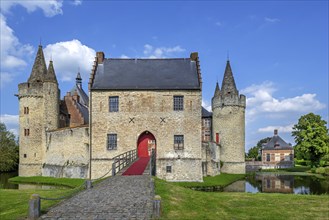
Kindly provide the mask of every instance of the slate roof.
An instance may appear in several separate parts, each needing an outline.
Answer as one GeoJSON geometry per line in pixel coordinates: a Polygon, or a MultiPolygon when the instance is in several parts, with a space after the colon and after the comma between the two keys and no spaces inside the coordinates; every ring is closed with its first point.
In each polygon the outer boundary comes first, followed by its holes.
{"type": "Polygon", "coordinates": [[[229,60],[228,59],[226,66],[222,83],[222,88],[221,86],[222,94],[225,95],[234,95],[238,94],[238,93],[232,71],[229,60]]]}
{"type": "Polygon", "coordinates": [[[210,112],[203,107],[202,108],[202,116],[203,118],[208,117],[212,117],[212,112],[210,112]]]}
{"type": "Polygon", "coordinates": [[[292,149],[292,146],[288,144],[278,135],[274,135],[268,143],[263,145],[263,150],[279,150],[292,149]]]}
{"type": "Polygon", "coordinates": [[[196,61],[192,60],[189,58],[167,59],[111,59],[104,59],[102,64],[98,64],[93,84],[91,89],[94,90],[200,90],[196,61]]]}
{"type": "Polygon", "coordinates": [[[88,108],[84,105],[80,104],[82,103],[76,102],[76,104],[84,119],[84,123],[86,124],[89,123],[89,112],[88,108]]]}
{"type": "Polygon", "coordinates": [[[70,92],[73,96],[76,91],[77,93],[80,97],[80,103],[88,107],[89,105],[89,98],[88,96],[79,84],[76,84],[71,90],[70,92]]]}

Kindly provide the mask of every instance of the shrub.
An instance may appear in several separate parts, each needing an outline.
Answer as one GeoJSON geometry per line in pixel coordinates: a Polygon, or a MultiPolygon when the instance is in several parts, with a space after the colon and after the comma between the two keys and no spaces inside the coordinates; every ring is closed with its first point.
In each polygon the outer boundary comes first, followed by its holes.
{"type": "Polygon", "coordinates": [[[320,168],[316,168],[315,173],[320,174],[324,174],[325,172],[325,168],[323,167],[318,167],[320,168]]]}

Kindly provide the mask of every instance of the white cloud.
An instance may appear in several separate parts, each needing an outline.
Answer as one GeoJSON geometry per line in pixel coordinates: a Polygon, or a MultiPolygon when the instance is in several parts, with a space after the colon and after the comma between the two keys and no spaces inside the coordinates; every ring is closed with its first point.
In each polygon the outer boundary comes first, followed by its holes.
{"type": "Polygon", "coordinates": [[[86,80],[89,76],[96,53],[94,49],[82,44],[79,40],[74,39],[70,41],[60,42],[54,44],[50,44],[45,47],[44,52],[47,62],[51,56],[53,61],[55,71],[58,78],[63,81],[68,81],[73,80],[76,76],[79,67],[83,78],[86,80]]]}
{"type": "Polygon", "coordinates": [[[202,106],[207,110],[210,112],[212,112],[212,108],[211,103],[205,100],[202,100],[202,106]]]}
{"type": "Polygon", "coordinates": [[[180,46],[170,47],[158,47],[156,48],[149,44],[145,44],[144,46],[144,50],[143,52],[147,59],[148,58],[164,58],[169,56],[171,57],[176,53],[180,53],[185,51],[185,49],[180,46]]]}
{"type": "Polygon", "coordinates": [[[82,4],[82,0],[73,0],[72,4],[76,6],[77,6],[82,4]]]}
{"type": "Polygon", "coordinates": [[[276,91],[274,83],[267,81],[259,85],[252,85],[240,91],[247,96],[247,109],[246,114],[247,120],[251,120],[255,115],[264,114],[268,116],[282,116],[288,113],[306,113],[312,111],[316,111],[325,108],[325,104],[316,99],[316,94],[304,94],[295,97],[278,99],[273,97],[273,93],[276,91]]]}
{"type": "Polygon", "coordinates": [[[272,23],[276,23],[280,21],[280,19],[276,18],[272,18],[266,17],[263,19],[267,22],[272,23]]]}
{"type": "Polygon", "coordinates": [[[27,10],[28,13],[31,13],[39,9],[41,9],[46,17],[52,17],[59,14],[63,14],[62,8],[63,4],[63,0],[50,0],[44,1],[46,0],[32,1],[12,0],[8,1],[1,1],[0,6],[3,13],[10,13],[10,9],[15,6],[19,5],[23,7],[27,10]]]}
{"type": "Polygon", "coordinates": [[[0,47],[1,59],[0,57],[1,63],[1,70],[2,72],[4,69],[8,69],[24,67],[28,64],[24,61],[24,57],[31,55],[34,51],[33,47],[27,44],[28,45],[23,45],[19,42],[18,38],[14,35],[14,31],[8,26],[6,22],[6,18],[1,14],[0,15],[0,30],[1,28],[0,37],[0,47]]]}
{"type": "Polygon", "coordinates": [[[0,72],[0,83],[1,89],[5,87],[5,85],[6,85],[11,82],[12,82],[14,78],[14,74],[11,74],[7,72],[0,72]]]}
{"type": "Polygon", "coordinates": [[[294,126],[292,123],[291,125],[281,126],[269,126],[261,128],[258,129],[258,132],[260,133],[264,133],[273,132],[276,128],[279,132],[284,133],[291,133],[292,131],[292,127],[294,126]]]}
{"type": "Polygon", "coordinates": [[[123,54],[119,57],[125,59],[131,58],[130,57],[123,54]]]}
{"type": "Polygon", "coordinates": [[[2,114],[4,115],[0,115],[0,122],[4,123],[6,126],[7,130],[11,131],[17,137],[19,133],[19,117],[18,115],[14,115],[2,114]]]}

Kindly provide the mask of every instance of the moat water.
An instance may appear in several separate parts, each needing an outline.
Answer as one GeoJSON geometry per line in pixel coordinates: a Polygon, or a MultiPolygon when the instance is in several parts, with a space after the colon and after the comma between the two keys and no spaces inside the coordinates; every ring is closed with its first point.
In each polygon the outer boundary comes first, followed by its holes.
{"type": "Polygon", "coordinates": [[[20,189],[51,189],[66,188],[68,187],[58,186],[49,185],[39,184],[16,184],[8,181],[8,179],[12,178],[13,177],[18,176],[18,172],[16,171],[17,172],[12,172],[0,173],[0,189],[20,189]]]}
{"type": "Polygon", "coordinates": [[[329,178],[319,178],[313,175],[289,175],[273,173],[256,173],[258,174],[248,176],[243,180],[237,181],[225,187],[194,187],[193,189],[195,190],[211,192],[237,192],[260,193],[277,193],[300,194],[313,194],[317,195],[324,194],[329,194],[329,178]]]}

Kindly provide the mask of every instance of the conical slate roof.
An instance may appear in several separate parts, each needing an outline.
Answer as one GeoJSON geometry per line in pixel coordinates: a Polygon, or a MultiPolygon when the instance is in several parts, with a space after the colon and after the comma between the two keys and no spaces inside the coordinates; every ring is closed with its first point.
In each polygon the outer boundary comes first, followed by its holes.
{"type": "Polygon", "coordinates": [[[55,72],[53,65],[53,61],[51,60],[49,63],[48,69],[45,79],[45,81],[50,82],[58,83],[57,80],[55,72]]]}
{"type": "Polygon", "coordinates": [[[233,94],[237,95],[238,93],[235,82],[232,71],[229,60],[227,62],[225,71],[222,84],[222,94],[224,95],[233,94]]]}
{"type": "Polygon", "coordinates": [[[221,92],[220,91],[219,85],[217,81],[214,95],[216,97],[220,95],[221,92]]]}
{"type": "Polygon", "coordinates": [[[34,82],[43,82],[47,73],[47,69],[43,52],[42,47],[40,44],[37,53],[32,70],[31,74],[28,80],[29,83],[34,82]]]}

